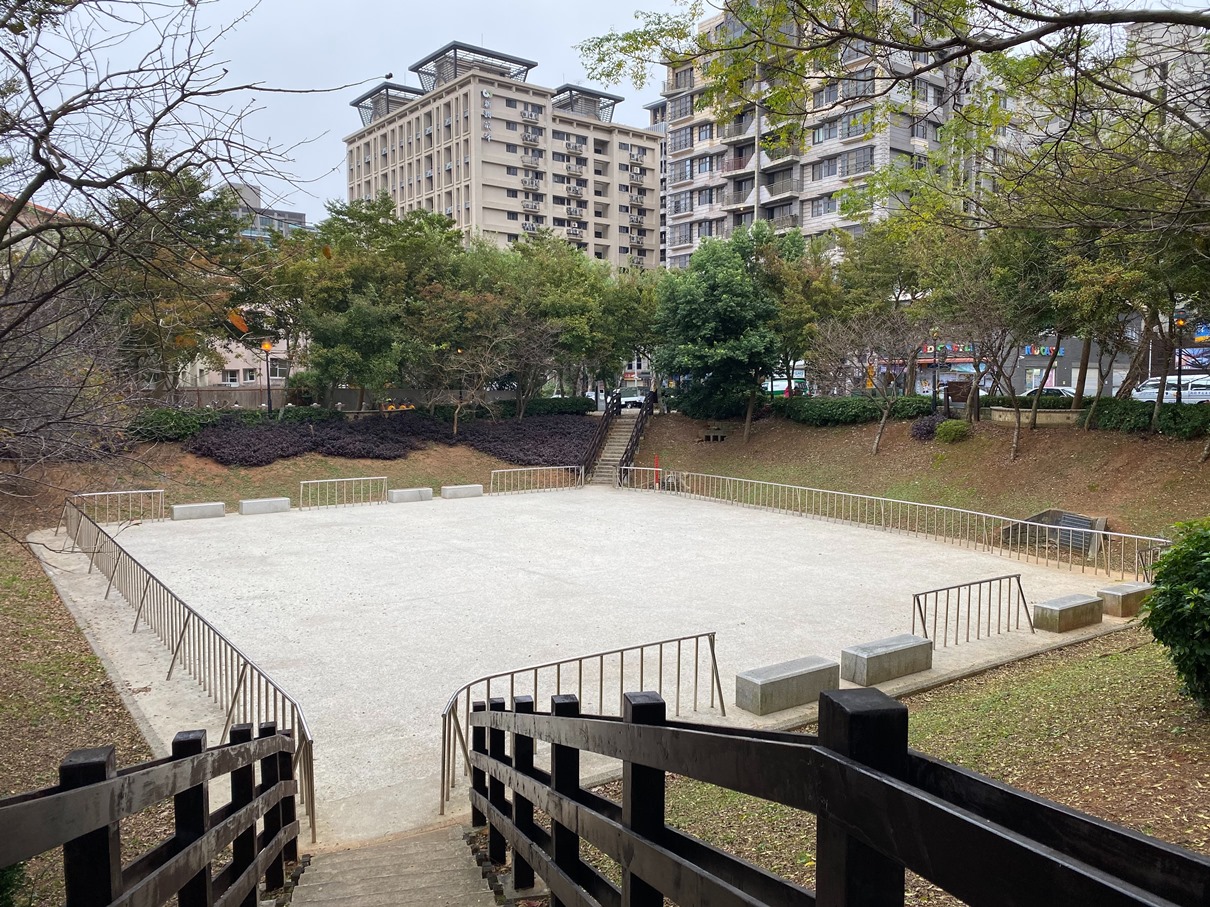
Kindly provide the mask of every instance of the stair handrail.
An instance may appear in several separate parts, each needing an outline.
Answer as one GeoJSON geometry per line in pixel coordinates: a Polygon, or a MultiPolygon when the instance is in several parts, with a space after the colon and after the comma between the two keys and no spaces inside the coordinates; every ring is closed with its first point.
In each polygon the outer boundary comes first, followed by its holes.
{"type": "Polygon", "coordinates": [[[596,431],[586,450],[585,455],[581,463],[584,475],[588,476],[594,470],[609,433],[611,426],[621,411],[621,398],[620,389],[616,389],[609,398],[596,431]]]}
{"type": "Polygon", "coordinates": [[[621,484],[622,469],[633,466],[634,461],[648,418],[654,413],[654,406],[657,396],[655,391],[649,391],[645,397],[637,419],[632,429],[630,438],[619,462],[616,483],[621,484]]]}

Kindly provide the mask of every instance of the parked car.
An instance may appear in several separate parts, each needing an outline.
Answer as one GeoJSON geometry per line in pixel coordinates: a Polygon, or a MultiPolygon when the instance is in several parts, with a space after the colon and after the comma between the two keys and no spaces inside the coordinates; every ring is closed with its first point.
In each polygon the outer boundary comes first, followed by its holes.
{"type": "MultiPolygon", "coordinates": [[[[1201,374],[1184,375],[1179,383],[1181,391],[1181,402],[1188,404],[1210,403],[1210,375],[1201,374]]],[[[1160,378],[1150,378],[1138,385],[1131,394],[1133,399],[1148,402],[1155,402],[1160,390],[1160,378]]],[[[1176,375],[1171,375],[1166,380],[1163,395],[1164,402],[1175,403],[1178,383],[1176,375]]]]}
{"type": "Polygon", "coordinates": [[[1066,386],[1055,386],[1049,387],[1036,388],[1026,392],[1023,396],[1030,399],[1037,395],[1045,397],[1061,397],[1074,398],[1076,394],[1074,387],[1066,386]]]}
{"type": "Polygon", "coordinates": [[[648,392],[647,388],[635,387],[623,387],[620,390],[622,408],[642,408],[648,392]]]}

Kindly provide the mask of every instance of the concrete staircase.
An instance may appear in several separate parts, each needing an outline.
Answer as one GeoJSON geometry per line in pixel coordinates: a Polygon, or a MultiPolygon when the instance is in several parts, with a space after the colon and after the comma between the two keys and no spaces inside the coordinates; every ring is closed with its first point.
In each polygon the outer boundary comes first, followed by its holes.
{"type": "Polygon", "coordinates": [[[462,828],[453,826],[346,851],[316,854],[300,878],[292,896],[292,904],[298,907],[451,907],[495,907],[495,898],[463,837],[462,828]]]}
{"type": "Polygon", "coordinates": [[[594,467],[590,485],[611,485],[614,481],[614,469],[618,466],[628,444],[640,411],[641,410],[630,408],[621,411],[612,424],[601,453],[594,467]]]}

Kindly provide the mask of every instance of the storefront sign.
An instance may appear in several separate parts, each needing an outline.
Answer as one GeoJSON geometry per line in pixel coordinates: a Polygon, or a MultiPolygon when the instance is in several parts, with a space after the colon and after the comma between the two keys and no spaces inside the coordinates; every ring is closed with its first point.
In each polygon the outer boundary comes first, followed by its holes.
{"type": "MultiPolygon", "coordinates": [[[[1027,356],[1032,356],[1049,357],[1054,354],[1055,348],[1050,346],[1026,345],[1022,349],[1022,355],[1027,356]]],[[[1058,353],[1060,357],[1065,355],[1065,348],[1059,346],[1058,353]]]]}

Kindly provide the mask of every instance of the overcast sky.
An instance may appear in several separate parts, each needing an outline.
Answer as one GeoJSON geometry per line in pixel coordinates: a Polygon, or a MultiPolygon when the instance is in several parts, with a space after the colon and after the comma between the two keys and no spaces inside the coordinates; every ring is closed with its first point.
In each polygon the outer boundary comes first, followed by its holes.
{"type": "MultiPolygon", "coordinates": [[[[318,88],[365,81],[360,87],[323,95],[293,96],[266,94],[257,99],[264,109],[248,121],[250,134],[287,145],[310,141],[293,152],[292,173],[300,179],[297,187],[268,185],[264,204],[306,212],[311,222],[322,218],[326,199],[346,199],[343,137],[360,127],[359,114],[348,102],[393,72],[395,82],[419,86],[409,66],[455,39],[538,62],[529,81],[552,89],[566,82],[588,84],[574,44],[608,31],[633,27],[635,3],[586,3],[581,0],[468,0],[386,3],[367,0],[264,0],[219,48],[234,81],[259,81],[287,89],[318,88]]],[[[641,106],[659,97],[657,79],[637,94],[628,83],[607,89],[628,99],[615,112],[615,121],[646,126],[649,114],[641,106]]],[[[207,11],[213,21],[235,19],[248,5],[240,0],[220,0],[207,11]]],[[[675,8],[673,0],[642,0],[645,11],[666,11],[675,8]]]]}

